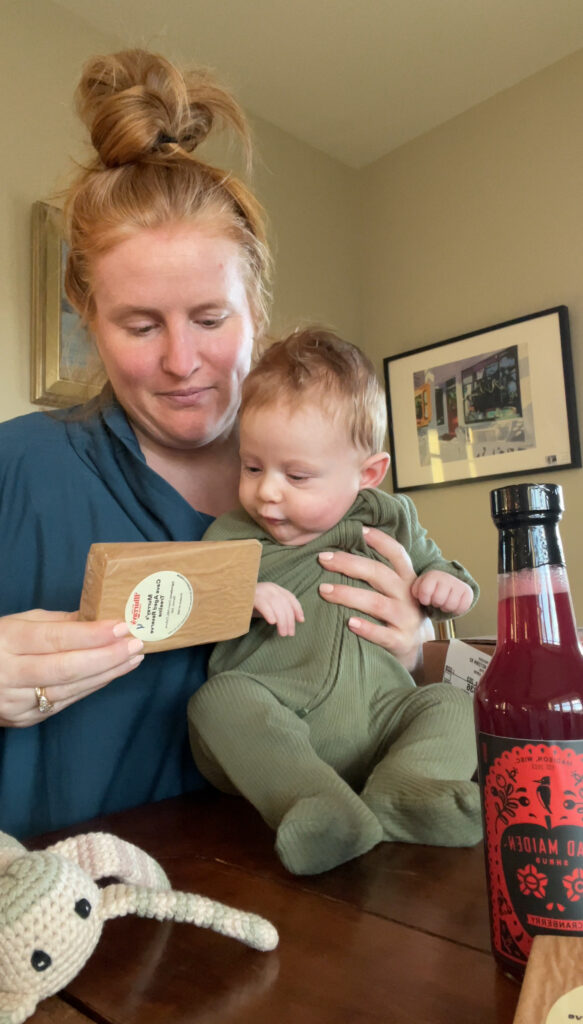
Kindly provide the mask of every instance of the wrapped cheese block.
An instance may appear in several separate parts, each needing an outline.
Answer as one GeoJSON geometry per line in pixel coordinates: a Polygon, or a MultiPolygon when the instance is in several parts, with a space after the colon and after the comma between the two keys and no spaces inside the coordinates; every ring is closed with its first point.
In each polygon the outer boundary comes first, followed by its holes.
{"type": "Polygon", "coordinates": [[[108,619],[126,620],[132,634],[144,641],[144,653],[228,639],[244,634],[249,630],[262,545],[255,539],[240,541],[191,542],[98,543],[91,546],[88,556],[80,605],[80,617],[85,620],[108,619]]]}
{"type": "Polygon", "coordinates": [[[535,936],[528,960],[516,1013],[513,1024],[565,1024],[572,1021],[583,1021],[583,936],[571,935],[548,935],[540,934],[535,936]]]}

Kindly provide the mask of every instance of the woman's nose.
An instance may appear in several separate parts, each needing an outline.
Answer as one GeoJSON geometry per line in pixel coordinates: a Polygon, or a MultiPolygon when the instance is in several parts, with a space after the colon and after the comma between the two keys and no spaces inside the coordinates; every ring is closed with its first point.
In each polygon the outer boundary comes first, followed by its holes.
{"type": "Polygon", "coordinates": [[[179,325],[175,326],[169,326],[166,332],[165,345],[162,357],[162,366],[165,372],[180,378],[187,378],[200,367],[201,363],[200,351],[195,339],[186,326],[179,325]]]}

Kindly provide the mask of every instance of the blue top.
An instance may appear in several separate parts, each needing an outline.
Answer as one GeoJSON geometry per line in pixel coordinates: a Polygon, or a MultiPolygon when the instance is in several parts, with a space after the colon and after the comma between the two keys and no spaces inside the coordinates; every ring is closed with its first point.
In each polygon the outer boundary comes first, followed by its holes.
{"type": "MultiPolygon", "coordinates": [[[[173,487],[148,466],[122,408],[113,402],[100,409],[96,401],[81,412],[34,413],[0,424],[0,616],[34,608],[70,611],[78,609],[86,559],[92,542],[199,540],[213,518],[194,510],[173,487]]],[[[205,679],[208,647],[193,647],[148,655],[134,671],[33,727],[0,729],[0,829],[20,838],[61,827],[99,815],[171,796],[206,785],[193,763],[187,739],[186,701],[205,679]]]]}

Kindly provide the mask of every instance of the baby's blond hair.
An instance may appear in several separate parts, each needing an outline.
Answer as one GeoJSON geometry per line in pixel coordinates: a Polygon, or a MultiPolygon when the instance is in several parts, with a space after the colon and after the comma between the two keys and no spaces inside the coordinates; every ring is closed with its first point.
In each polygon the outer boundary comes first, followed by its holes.
{"type": "Polygon", "coordinates": [[[352,443],[369,454],[383,451],[387,426],[387,414],[385,397],[371,362],[355,345],[343,340],[325,327],[310,326],[295,331],[286,338],[274,343],[265,350],[243,383],[241,415],[250,410],[269,406],[284,401],[293,408],[301,401],[313,401],[332,417],[338,416],[346,426],[352,443]]]}

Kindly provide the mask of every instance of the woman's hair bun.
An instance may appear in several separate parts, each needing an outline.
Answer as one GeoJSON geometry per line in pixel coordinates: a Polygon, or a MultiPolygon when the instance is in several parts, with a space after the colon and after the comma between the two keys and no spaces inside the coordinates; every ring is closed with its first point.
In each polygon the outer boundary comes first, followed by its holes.
{"type": "Polygon", "coordinates": [[[216,121],[227,122],[235,129],[249,150],[248,132],[244,115],[233,97],[215,82],[211,74],[203,69],[183,73],[160,55],[136,49],[93,58],[85,65],[76,93],[78,112],[91,133],[92,142],[102,163],[109,168],[150,159],[155,152],[169,153],[169,146],[178,145],[183,151],[191,152],[206,138],[216,121]]]}

